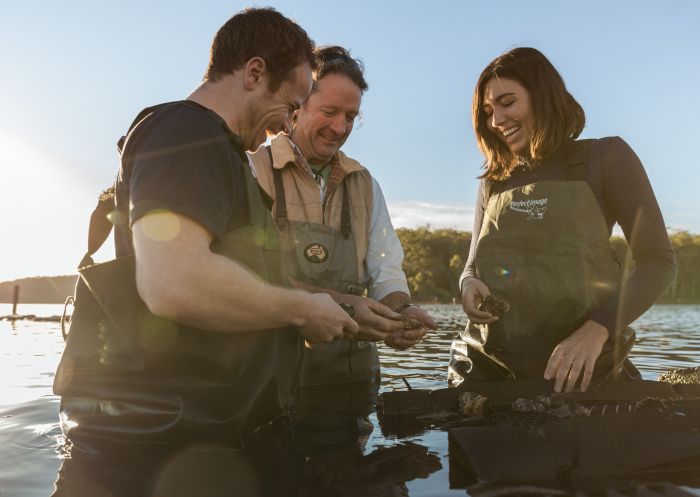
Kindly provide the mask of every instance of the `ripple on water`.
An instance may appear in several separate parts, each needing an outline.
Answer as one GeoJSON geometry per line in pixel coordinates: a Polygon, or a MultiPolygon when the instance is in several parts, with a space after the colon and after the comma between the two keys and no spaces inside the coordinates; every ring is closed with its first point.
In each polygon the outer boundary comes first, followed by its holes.
{"type": "MultiPolygon", "coordinates": [[[[58,400],[50,391],[54,372],[64,345],[58,324],[19,322],[12,324],[0,321],[0,440],[4,457],[0,469],[0,494],[15,497],[44,497],[49,494],[60,463],[60,448],[63,442],[58,423],[58,400]]],[[[631,357],[646,379],[654,379],[661,372],[671,368],[700,365],[700,306],[655,306],[634,324],[639,338],[631,357]]],[[[426,305],[425,307],[439,322],[439,331],[431,333],[413,349],[401,352],[380,346],[383,374],[382,391],[406,389],[402,378],[406,378],[413,388],[442,388],[446,386],[446,372],[450,344],[466,324],[466,318],[458,305],[426,305]]],[[[446,432],[426,430],[412,437],[383,437],[374,413],[371,417],[374,426],[366,451],[410,441],[424,445],[441,458],[443,469],[432,474],[427,479],[408,482],[407,486],[411,496],[429,495],[433,496],[464,495],[464,490],[449,490],[446,432]]],[[[60,312],[52,309],[45,316],[60,312]]]]}

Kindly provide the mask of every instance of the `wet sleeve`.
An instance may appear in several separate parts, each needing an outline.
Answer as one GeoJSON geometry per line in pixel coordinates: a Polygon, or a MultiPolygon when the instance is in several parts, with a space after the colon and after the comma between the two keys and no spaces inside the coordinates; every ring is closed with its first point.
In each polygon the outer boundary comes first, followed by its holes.
{"type": "Polygon", "coordinates": [[[366,261],[366,267],[369,283],[368,296],[378,301],[393,292],[402,292],[410,295],[405,275],[402,269],[404,253],[399,239],[393,227],[382,191],[376,180],[372,177],[373,201],[368,246],[366,261]]]}
{"type": "Polygon", "coordinates": [[[170,119],[161,119],[151,124],[150,129],[144,131],[145,136],[139,143],[134,155],[129,183],[130,191],[129,220],[130,224],[154,210],[166,210],[191,218],[220,239],[224,236],[231,215],[232,195],[232,186],[236,167],[240,168],[240,164],[235,164],[237,156],[231,153],[231,148],[226,135],[218,128],[218,124],[196,115],[192,118],[184,119],[177,115],[170,119]]]}
{"type": "MultiPolygon", "coordinates": [[[[601,148],[599,157],[605,180],[604,200],[608,210],[620,226],[630,247],[634,263],[634,269],[616,296],[592,313],[590,318],[606,327],[612,335],[633,322],[654,304],[674,279],[676,270],[675,257],[657,201],[641,161],[625,141],[618,137],[600,139],[598,144],[601,148]]],[[[623,267],[623,272],[629,273],[629,268],[623,267]]]]}
{"type": "Polygon", "coordinates": [[[474,218],[471,241],[469,249],[467,261],[459,280],[459,286],[463,291],[463,284],[467,281],[476,277],[475,255],[477,243],[483,220],[485,209],[484,200],[484,180],[482,180],[479,185],[477,192],[477,196],[475,204],[474,214],[474,218]]]}

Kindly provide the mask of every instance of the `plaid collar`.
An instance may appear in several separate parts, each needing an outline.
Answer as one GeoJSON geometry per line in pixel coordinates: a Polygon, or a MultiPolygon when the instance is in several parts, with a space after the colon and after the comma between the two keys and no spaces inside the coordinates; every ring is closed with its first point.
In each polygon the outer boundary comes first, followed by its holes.
{"type": "MultiPolygon", "coordinates": [[[[276,169],[282,169],[290,164],[294,167],[297,167],[313,177],[315,177],[310,166],[299,149],[291,140],[288,135],[281,133],[272,138],[270,146],[273,160],[272,167],[276,169]]],[[[347,175],[363,169],[360,165],[353,161],[349,161],[342,151],[338,151],[331,159],[329,164],[330,170],[328,181],[323,190],[323,200],[324,206],[326,201],[340,184],[347,175]]]]}

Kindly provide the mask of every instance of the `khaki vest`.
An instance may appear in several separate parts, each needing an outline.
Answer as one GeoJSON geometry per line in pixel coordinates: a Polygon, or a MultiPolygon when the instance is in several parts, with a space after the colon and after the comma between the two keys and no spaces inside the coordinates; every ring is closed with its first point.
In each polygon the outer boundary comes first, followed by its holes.
{"type": "MultiPolygon", "coordinates": [[[[332,160],[331,177],[323,203],[321,200],[318,187],[313,177],[302,165],[297,162],[292,143],[286,135],[280,134],[273,138],[270,147],[263,146],[251,156],[258,182],[269,196],[276,199],[274,179],[272,169],[281,169],[286,199],[288,219],[292,221],[302,221],[328,225],[340,231],[343,189],[338,187],[342,181],[349,198],[352,230],[355,240],[358,271],[362,272],[367,254],[373,199],[372,179],[370,173],[358,162],[346,156],[342,151],[338,151],[332,160]]],[[[358,281],[364,278],[364,274],[358,274],[358,281]]],[[[273,212],[276,207],[273,203],[273,212]]]]}

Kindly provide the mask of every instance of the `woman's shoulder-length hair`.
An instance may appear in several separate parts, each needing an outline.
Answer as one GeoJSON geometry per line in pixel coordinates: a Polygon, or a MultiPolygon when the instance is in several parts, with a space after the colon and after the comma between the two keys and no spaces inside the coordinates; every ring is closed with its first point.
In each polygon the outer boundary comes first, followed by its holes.
{"type": "Polygon", "coordinates": [[[581,106],[567,90],[562,77],[547,58],[537,49],[526,47],[520,47],[511,50],[493,60],[482,72],[479,78],[473,95],[472,118],[478,145],[485,158],[486,172],[480,177],[499,182],[508,178],[513,167],[521,160],[494,134],[487,127],[488,116],[483,108],[484,90],[486,83],[494,77],[516,80],[529,92],[533,118],[533,127],[531,133],[528,162],[535,166],[551,155],[565,140],[578,138],[585,125],[585,114],[581,106]]]}

